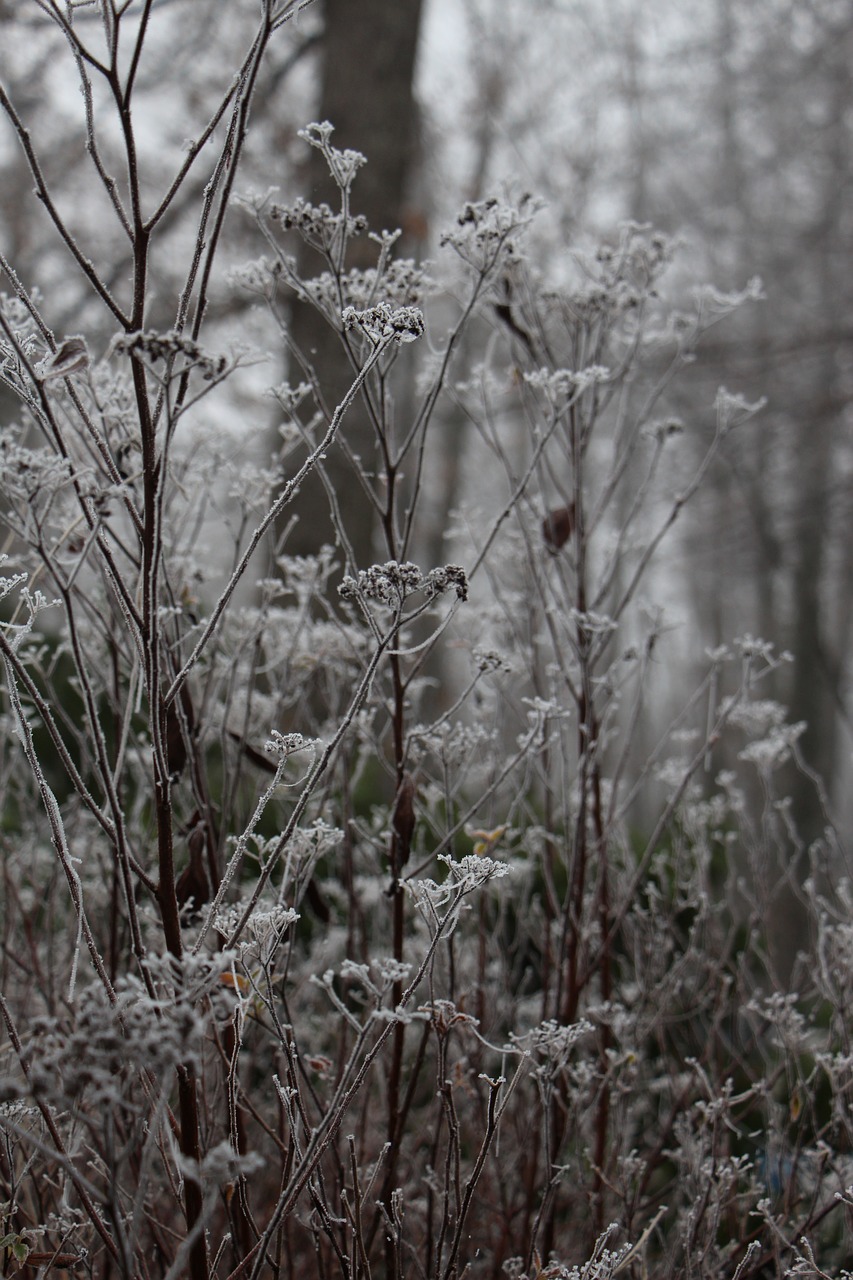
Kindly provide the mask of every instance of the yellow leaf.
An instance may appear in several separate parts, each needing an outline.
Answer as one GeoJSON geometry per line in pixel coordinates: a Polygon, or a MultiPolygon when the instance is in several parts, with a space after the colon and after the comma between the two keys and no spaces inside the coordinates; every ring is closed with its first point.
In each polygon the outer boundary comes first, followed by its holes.
{"type": "Polygon", "coordinates": [[[221,984],[245,994],[251,990],[251,985],[248,979],[244,976],[229,970],[220,974],[219,980],[221,984]]]}
{"type": "Polygon", "coordinates": [[[475,841],[473,851],[474,855],[480,857],[488,855],[506,831],[506,824],[492,830],[478,829],[470,829],[467,834],[475,841]]]}

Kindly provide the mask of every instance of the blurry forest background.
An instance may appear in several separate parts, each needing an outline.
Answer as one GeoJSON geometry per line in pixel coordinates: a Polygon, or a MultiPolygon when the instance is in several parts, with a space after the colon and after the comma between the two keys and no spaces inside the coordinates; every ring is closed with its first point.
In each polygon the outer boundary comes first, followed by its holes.
{"type": "MultiPolygon", "coordinates": [[[[760,276],[767,297],[703,342],[685,391],[689,411],[712,402],[717,385],[767,402],[755,431],[732,437],[661,571],[679,641],[671,650],[661,690],[668,696],[689,685],[696,635],[706,644],[749,631],[794,654],[774,693],[807,728],[800,744],[806,761],[824,779],[837,818],[850,827],[851,677],[849,658],[853,620],[853,457],[851,453],[853,181],[853,2],[844,0],[654,0],[400,0],[330,0],[305,10],[291,37],[274,46],[264,67],[241,184],[322,198],[322,160],[296,137],[307,119],[331,119],[337,145],[359,147],[370,159],[357,185],[357,208],[375,225],[402,226],[408,251],[428,258],[444,223],[462,203],[508,189],[533,192],[548,201],[536,227],[539,268],[557,272],[564,250],[608,236],[624,218],[650,224],[683,240],[685,271],[725,292],[760,276]]],[[[95,191],[82,163],[76,87],[57,74],[57,36],[26,0],[2,3],[2,73],[13,101],[23,104],[49,178],[75,196],[72,217],[84,244],[98,237],[100,191],[95,191]]],[[[146,63],[139,89],[148,100],[145,164],[166,174],[183,143],[183,113],[200,118],[218,88],[218,71],[252,17],[246,6],[198,1],[154,7],[174,10],[160,29],[163,61],[146,63]]],[[[0,241],[22,278],[62,294],[66,332],[74,332],[95,304],[78,293],[38,207],[22,150],[7,129],[0,137],[0,241]]],[[[450,510],[466,496],[466,433],[462,420],[445,423],[445,456],[435,466],[433,543],[422,559],[435,564],[450,510]]],[[[806,841],[821,834],[825,816],[815,787],[795,786],[798,825],[806,841]]],[[[311,349],[326,339],[311,308],[296,308],[294,323],[311,349]]],[[[301,522],[289,549],[316,550],[324,533],[301,522]]],[[[349,380],[331,348],[325,362],[334,389],[349,380]]],[[[251,229],[230,209],[230,244],[251,229]]],[[[75,22],[98,21],[94,7],[76,5],[75,22]]],[[[169,262],[157,267],[166,299],[169,262]]]]}

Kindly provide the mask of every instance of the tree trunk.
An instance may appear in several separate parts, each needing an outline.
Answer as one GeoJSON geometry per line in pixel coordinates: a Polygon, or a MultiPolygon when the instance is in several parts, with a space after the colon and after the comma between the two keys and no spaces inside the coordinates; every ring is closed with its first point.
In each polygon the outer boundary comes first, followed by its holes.
{"type": "MultiPolygon", "coordinates": [[[[354,181],[351,212],[366,215],[372,231],[406,229],[405,197],[414,152],[417,112],[413,91],[413,76],[423,0],[325,0],[326,30],[324,35],[318,120],[334,124],[333,145],[362,151],[369,161],[354,181]]],[[[355,376],[337,334],[309,305],[295,301],[291,321],[291,337],[314,368],[330,410],[340,403],[355,376]]],[[[376,558],[374,514],[340,447],[332,448],[325,464],[358,567],[366,567],[376,558]]],[[[303,486],[295,506],[288,509],[301,517],[285,548],[290,554],[310,554],[335,538],[320,480],[312,476],[303,486]]],[[[348,444],[368,472],[374,471],[375,431],[361,400],[351,407],[342,427],[348,444]]],[[[328,202],[334,209],[340,201],[320,153],[313,149],[308,162],[305,189],[312,203],[328,202]]],[[[349,266],[370,267],[376,260],[377,246],[364,235],[358,238],[349,266]]],[[[305,249],[298,265],[309,276],[321,269],[320,259],[305,249]]]]}

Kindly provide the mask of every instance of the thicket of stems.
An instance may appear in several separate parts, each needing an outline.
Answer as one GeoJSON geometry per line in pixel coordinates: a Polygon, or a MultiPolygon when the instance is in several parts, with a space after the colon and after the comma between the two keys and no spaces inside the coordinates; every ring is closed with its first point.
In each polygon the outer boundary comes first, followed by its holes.
{"type": "Polygon", "coordinates": [[[535,202],[492,199],[463,208],[432,271],[396,256],[395,237],[374,229],[375,268],[348,267],[350,242],[370,232],[356,214],[358,154],[336,150],[329,125],[310,125],[303,139],[323,153],[341,194],[338,208],[242,196],[263,255],[232,273],[233,295],[268,312],[289,376],[256,404],[255,440],[275,408],[278,456],[261,460],[229,426],[232,386],[257,372],[206,315],[259,68],[270,39],[299,6],[262,3],[256,35],[215,113],[166,189],[153,197],[138,164],[134,85],[155,12],[102,5],[101,45],[51,3],[81,77],[89,156],[129,252],[129,279],[113,279],[65,221],[16,105],[0,94],[70,267],[98,305],[85,336],[54,333],[50,305],[2,259],[8,288],[0,309],[1,378],[16,407],[0,429],[6,558],[3,597],[2,1087],[0,1164],[3,1266],[132,1278],[391,1277],[841,1275],[850,1228],[849,890],[830,822],[805,895],[815,950],[789,991],[778,981],[767,927],[795,831],[775,783],[801,732],[761,690],[784,656],[749,635],[706,654],[695,691],[665,727],[661,710],[670,632],[653,599],[668,538],[732,431],[746,430],[757,407],[724,390],[690,422],[671,417],[668,396],[700,351],[703,330],[758,296],[702,293],[692,314],[667,302],[671,245],[645,227],[628,226],[549,285],[525,244],[535,202]],[[152,254],[195,166],[207,166],[202,198],[179,212],[194,219],[194,244],[173,316],[152,301],[152,254]],[[422,567],[441,441],[454,429],[465,449],[466,497],[446,533],[447,563],[422,567]],[[322,372],[293,342],[287,318],[294,306],[314,306],[340,336],[353,382],[341,405],[327,403],[322,372]],[[325,465],[330,450],[343,450],[377,531],[375,564],[356,564],[325,465]],[[338,541],[309,558],[288,555],[289,522],[309,470],[323,480],[338,541]],[[347,411],[358,398],[375,429],[375,454],[362,459],[347,448],[347,411]],[[121,145],[101,139],[93,84],[108,91],[121,145]],[[294,242],[300,235],[323,259],[313,279],[297,275],[294,242]]]}

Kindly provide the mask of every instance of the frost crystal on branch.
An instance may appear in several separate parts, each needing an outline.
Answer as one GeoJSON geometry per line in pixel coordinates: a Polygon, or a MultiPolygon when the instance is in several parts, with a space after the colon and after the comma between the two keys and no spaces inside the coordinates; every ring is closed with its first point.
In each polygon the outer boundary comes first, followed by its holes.
{"type": "Polygon", "coordinates": [[[451,922],[463,898],[493,880],[502,878],[510,873],[511,869],[508,864],[486,856],[468,855],[457,861],[448,855],[439,855],[438,860],[445,863],[448,868],[448,876],[441,884],[429,878],[403,881],[403,886],[427,919],[434,919],[438,912],[448,908],[447,920],[451,922]]]}
{"type": "Polygon", "coordinates": [[[345,330],[357,328],[365,333],[373,345],[377,346],[390,340],[400,343],[412,342],[424,334],[424,318],[421,309],[411,306],[392,308],[388,303],[382,303],[361,311],[349,305],[341,314],[345,330]]]}
{"type": "Polygon", "coordinates": [[[304,738],[302,734],[298,733],[283,734],[273,729],[269,738],[265,743],[265,749],[271,754],[277,755],[284,759],[294,754],[315,746],[315,741],[304,738]]]}
{"type": "Polygon", "coordinates": [[[363,153],[351,149],[341,150],[332,146],[330,140],[335,127],[327,121],[322,123],[312,123],[298,132],[298,136],[315,148],[321,151],[328,164],[332,176],[341,189],[348,190],[360,168],[367,163],[367,159],[363,153]]]}
{"type": "Polygon", "coordinates": [[[343,233],[349,238],[367,231],[367,220],[361,215],[344,217],[341,213],[335,213],[326,202],[316,206],[302,198],[298,198],[291,205],[270,204],[268,212],[271,220],[281,226],[282,230],[296,230],[308,244],[319,250],[330,250],[343,233]]]}
{"type": "Polygon", "coordinates": [[[512,665],[505,656],[497,650],[475,646],[471,653],[478,670],[484,672],[489,671],[509,673],[512,669],[512,665]]]}
{"type": "Polygon", "coordinates": [[[518,241],[523,231],[529,224],[540,206],[531,196],[526,195],[516,204],[491,197],[483,201],[467,203],[458,216],[456,226],[442,236],[441,245],[450,245],[464,262],[477,271],[490,276],[500,267],[507,267],[520,259],[520,245],[518,241]]]}
{"type": "Polygon", "coordinates": [[[467,578],[461,566],[449,565],[434,569],[424,575],[417,565],[410,562],[400,564],[390,560],[383,565],[374,565],[367,569],[359,572],[357,580],[347,575],[338,589],[341,597],[346,600],[362,598],[375,601],[389,608],[399,608],[413,594],[423,591],[428,602],[452,588],[461,602],[467,599],[467,578]]]}
{"type": "Polygon", "coordinates": [[[552,1019],[541,1023],[522,1036],[517,1037],[517,1041],[522,1047],[546,1060],[550,1069],[558,1070],[565,1066],[577,1042],[595,1031],[594,1025],[585,1019],[569,1025],[561,1025],[552,1019]]]}

